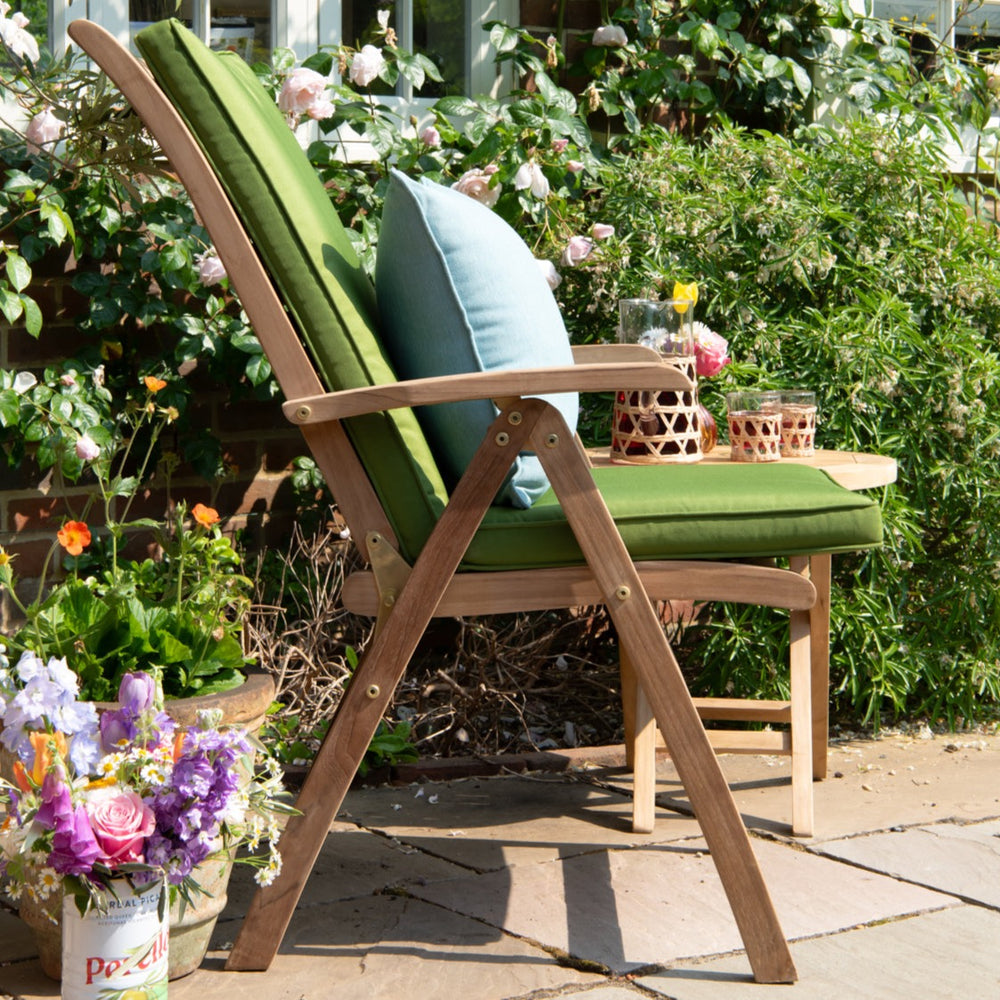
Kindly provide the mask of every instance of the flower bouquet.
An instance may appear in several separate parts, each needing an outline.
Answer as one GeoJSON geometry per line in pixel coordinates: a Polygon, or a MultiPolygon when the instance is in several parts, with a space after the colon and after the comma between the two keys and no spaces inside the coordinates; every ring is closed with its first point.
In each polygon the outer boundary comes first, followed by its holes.
{"type": "MultiPolygon", "coordinates": [[[[214,713],[203,713],[194,727],[181,728],[162,711],[155,678],[145,673],[127,674],[121,681],[118,705],[100,712],[93,703],[78,700],[78,679],[61,658],[46,661],[26,651],[13,668],[0,653],[0,742],[13,757],[12,780],[3,782],[1,799],[7,812],[0,833],[0,862],[8,895],[25,910],[41,911],[52,925],[63,922],[63,976],[95,978],[94,947],[83,957],[67,952],[69,922],[88,915],[113,916],[112,924],[123,922],[113,911],[143,910],[142,896],[153,898],[160,921],[164,920],[169,896],[180,912],[200,894],[199,874],[207,862],[220,858],[227,866],[241,845],[252,853],[238,859],[255,865],[258,884],[268,884],[280,872],[279,815],[293,811],[285,802],[278,763],[268,759],[260,776],[253,775],[254,753],[261,749],[242,729],[221,729],[214,713]],[[263,840],[269,841],[270,851],[256,854],[263,840]]],[[[166,953],[164,934],[151,939],[143,955],[102,957],[100,969],[130,973],[166,953]]],[[[56,975],[51,955],[45,971],[56,975]]],[[[102,980],[104,988],[122,985],[102,980]]]]}

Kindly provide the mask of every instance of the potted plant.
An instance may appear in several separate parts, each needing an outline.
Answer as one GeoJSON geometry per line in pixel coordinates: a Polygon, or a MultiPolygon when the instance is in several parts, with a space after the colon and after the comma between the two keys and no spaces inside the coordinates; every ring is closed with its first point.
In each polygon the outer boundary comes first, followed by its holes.
{"type": "MultiPolygon", "coordinates": [[[[219,513],[203,504],[171,503],[161,520],[133,514],[153,473],[168,484],[175,459],[159,450],[160,437],[176,418],[176,409],[159,401],[168,388],[168,380],[150,375],[142,379],[145,395],[120,413],[103,383],[103,365],[88,371],[77,365],[47,371],[41,380],[29,373],[0,372],[0,409],[17,410],[17,420],[48,455],[53,492],[61,495],[68,513],[53,539],[33,600],[22,599],[15,584],[15,559],[0,547],[0,584],[23,616],[23,625],[0,642],[11,658],[29,649],[43,658],[63,658],[80,680],[82,697],[98,702],[112,700],[124,675],[142,670],[155,676],[167,699],[214,694],[242,685],[247,660],[241,646],[242,617],[250,602],[251,581],[240,572],[240,558],[219,528],[219,513]],[[153,554],[128,555],[142,541],[152,544],[153,554]],[[52,582],[49,572],[61,557],[61,576],[52,582]]],[[[265,689],[261,717],[271,697],[265,689]]]]}
{"type": "MultiPolygon", "coordinates": [[[[14,779],[0,794],[7,817],[0,833],[0,849],[8,891],[38,936],[43,968],[50,976],[109,987],[158,989],[168,974],[164,933],[168,897],[177,916],[202,893],[201,874],[214,862],[228,869],[239,846],[255,852],[264,838],[270,843],[269,855],[250,854],[260,884],[268,884],[280,870],[278,815],[286,811],[276,762],[257,777],[252,770],[256,746],[246,731],[221,727],[219,713],[203,713],[193,727],[180,727],[163,711],[155,678],[145,673],[125,674],[120,684],[117,707],[102,710],[78,697],[78,679],[62,658],[46,660],[27,650],[13,666],[0,654],[0,713],[3,745],[15,756],[14,779]],[[125,962],[121,941],[111,935],[126,917],[142,919],[132,960],[125,962]],[[149,973],[150,982],[139,983],[141,973],[149,973]]],[[[191,942],[184,942],[169,974],[179,976],[200,965],[217,915],[225,901],[225,880],[214,885],[211,919],[202,926],[198,954],[191,956],[191,942]]]]}

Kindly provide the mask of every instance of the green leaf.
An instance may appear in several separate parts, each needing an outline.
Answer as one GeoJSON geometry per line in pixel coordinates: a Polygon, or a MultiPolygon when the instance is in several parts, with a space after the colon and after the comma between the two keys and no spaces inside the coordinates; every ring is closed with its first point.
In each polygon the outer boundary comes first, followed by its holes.
{"type": "Polygon", "coordinates": [[[32,273],[30,266],[20,254],[8,252],[5,267],[8,280],[17,292],[23,291],[31,281],[32,273]]]}
{"type": "Polygon", "coordinates": [[[477,103],[468,97],[448,96],[440,99],[432,106],[434,111],[447,116],[465,116],[475,114],[478,109],[477,103]]]}
{"type": "Polygon", "coordinates": [[[503,23],[495,23],[491,28],[489,36],[490,43],[496,50],[498,54],[510,53],[516,49],[521,35],[517,29],[503,23]]]}
{"type": "Polygon", "coordinates": [[[803,67],[793,60],[789,60],[789,64],[794,82],[802,97],[808,97],[812,90],[812,82],[810,76],[803,67]]]}
{"type": "Polygon", "coordinates": [[[0,310],[8,323],[14,325],[23,313],[23,304],[19,295],[6,288],[0,287],[0,310]]]}
{"type": "Polygon", "coordinates": [[[699,51],[708,56],[712,56],[718,49],[720,45],[720,41],[718,33],[714,26],[708,23],[703,23],[695,34],[694,41],[695,46],[699,51]]]}
{"type": "Polygon", "coordinates": [[[0,427],[9,427],[14,426],[18,423],[20,408],[20,402],[17,393],[12,389],[0,390],[0,427]]]}
{"type": "Polygon", "coordinates": [[[787,65],[784,59],[769,52],[764,58],[762,64],[762,71],[765,78],[770,79],[780,77],[785,75],[787,71],[787,65]]]}
{"type": "Polygon", "coordinates": [[[272,371],[271,366],[266,357],[261,353],[250,358],[245,367],[245,372],[252,385],[256,386],[260,385],[270,377],[272,371]]]}
{"type": "Polygon", "coordinates": [[[730,10],[720,12],[716,19],[719,27],[729,30],[733,30],[738,27],[742,19],[740,13],[730,10]]]}
{"type": "Polygon", "coordinates": [[[414,88],[418,90],[423,86],[425,75],[424,69],[422,65],[415,55],[399,50],[397,52],[397,64],[401,73],[410,83],[414,88]]]}
{"type": "Polygon", "coordinates": [[[61,206],[51,201],[46,201],[39,207],[39,217],[46,222],[46,229],[53,241],[59,244],[70,234],[74,232],[73,224],[69,216],[61,206]]]}
{"type": "Polygon", "coordinates": [[[39,186],[39,182],[23,171],[14,170],[7,173],[7,179],[4,184],[3,190],[12,193],[21,193],[34,190],[39,186]]]}
{"type": "Polygon", "coordinates": [[[24,310],[24,322],[25,328],[29,335],[37,339],[40,334],[43,322],[43,318],[41,310],[33,298],[27,295],[21,293],[20,300],[24,310]]]}

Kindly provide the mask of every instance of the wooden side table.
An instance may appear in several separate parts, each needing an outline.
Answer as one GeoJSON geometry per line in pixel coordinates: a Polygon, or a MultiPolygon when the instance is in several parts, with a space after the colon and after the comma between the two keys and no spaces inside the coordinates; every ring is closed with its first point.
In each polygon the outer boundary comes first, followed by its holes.
{"type": "MultiPolygon", "coordinates": [[[[807,613],[808,620],[811,757],[812,780],[826,778],[829,723],[829,701],[831,553],[789,557],[789,569],[810,578],[817,592],[816,604],[807,612],[792,612],[792,642],[803,641],[806,631],[796,616],[807,613]]],[[[876,454],[821,449],[809,458],[782,458],[781,462],[817,467],[827,472],[838,484],[853,491],[883,487],[896,481],[898,463],[892,458],[876,454]]],[[[654,739],[659,746],[664,745],[645,698],[623,656],[622,661],[622,691],[629,764],[637,764],[648,755],[635,752],[636,741],[654,739]]],[[[703,719],[723,721],[748,721],[792,723],[792,702],[767,702],[725,698],[694,698],[695,705],[703,719]]],[[[740,753],[769,753],[792,755],[792,739],[789,732],[708,731],[710,739],[717,752],[740,753]]],[[[636,831],[651,830],[656,775],[643,765],[641,774],[636,767],[634,824],[636,831]]],[[[793,834],[812,835],[812,792],[796,781],[795,759],[793,755],[793,834]]],[[[699,466],[731,462],[729,445],[719,445],[699,462],[699,466]]],[[[587,451],[592,466],[611,465],[609,448],[594,448],[587,451]]],[[[805,723],[804,716],[794,721],[805,723]]]]}

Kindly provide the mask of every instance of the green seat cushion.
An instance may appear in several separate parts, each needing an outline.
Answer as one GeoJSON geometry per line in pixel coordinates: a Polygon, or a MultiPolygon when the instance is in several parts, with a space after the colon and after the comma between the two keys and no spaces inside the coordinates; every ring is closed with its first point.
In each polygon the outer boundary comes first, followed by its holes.
{"type": "MultiPolygon", "coordinates": [[[[462,193],[425,179],[418,183],[393,170],[383,211],[375,279],[377,299],[382,318],[382,340],[401,377],[416,378],[506,369],[571,366],[574,359],[560,311],[530,249],[510,225],[490,209],[462,193]]],[[[417,410],[448,487],[459,481],[498,412],[491,400],[471,400],[417,410]]],[[[528,507],[548,490],[548,480],[536,455],[526,452],[518,456],[498,498],[517,507],[528,507]]],[[[576,428],[580,400],[576,392],[543,396],[559,409],[572,434],[576,428]]]]}
{"type": "MultiPolygon", "coordinates": [[[[277,106],[245,61],[233,52],[213,52],[177,20],[164,20],[140,31],[135,41],[158,83],[190,127],[236,207],[329,389],[338,390],[396,381],[396,377],[380,346],[374,288],[362,268],[324,187],[277,106]]],[[[406,553],[415,557],[447,501],[447,492],[423,433],[412,410],[404,409],[348,420],[350,436],[406,553]]]]}
{"type": "MultiPolygon", "coordinates": [[[[882,537],[880,510],[875,499],[844,489],[819,469],[779,462],[764,464],[621,466],[594,468],[592,473],[632,557],[640,560],[753,558],[856,550],[879,545],[882,537]]],[[[551,490],[526,511],[493,506],[468,550],[463,566],[470,570],[495,570],[578,564],[584,560],[560,506],[551,490]]]]}

